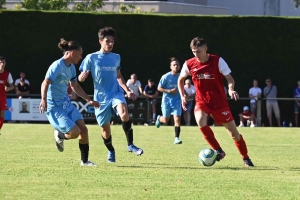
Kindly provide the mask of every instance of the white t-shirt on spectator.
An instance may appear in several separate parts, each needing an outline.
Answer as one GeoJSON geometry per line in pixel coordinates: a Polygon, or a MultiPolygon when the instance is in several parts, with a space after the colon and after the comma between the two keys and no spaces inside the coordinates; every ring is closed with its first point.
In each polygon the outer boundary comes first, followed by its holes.
{"type": "Polygon", "coordinates": [[[136,80],[135,84],[132,83],[130,79],[129,79],[126,84],[129,89],[137,96],[140,96],[139,91],[139,87],[140,87],[142,86],[139,80],[136,80]]]}
{"type": "MultiPolygon", "coordinates": [[[[262,91],[261,88],[258,87],[254,88],[256,87],[252,87],[251,89],[250,87],[249,94],[253,95],[251,96],[256,96],[260,93],[261,95],[262,91]]],[[[250,102],[250,103],[254,103],[257,101],[255,99],[251,99],[250,102]]]]}
{"type": "MultiPolygon", "coordinates": [[[[190,85],[189,89],[185,84],[184,87],[184,88],[186,92],[188,95],[192,95],[195,94],[195,89],[194,85],[190,85]]],[[[189,97],[188,101],[192,101],[194,99],[192,98],[190,99],[189,97]]]]}
{"type": "MultiPolygon", "coordinates": [[[[15,86],[19,85],[17,84],[20,83],[20,78],[15,81],[15,86]]],[[[28,83],[26,84],[30,85],[29,81],[26,79],[25,78],[25,83],[28,83]]]]}

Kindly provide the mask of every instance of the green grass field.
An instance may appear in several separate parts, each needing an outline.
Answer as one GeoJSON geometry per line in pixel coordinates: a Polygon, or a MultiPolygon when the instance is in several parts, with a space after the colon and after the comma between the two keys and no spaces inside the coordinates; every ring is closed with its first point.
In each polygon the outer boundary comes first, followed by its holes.
{"type": "Polygon", "coordinates": [[[127,151],[126,139],[121,126],[112,126],[113,141],[116,151],[117,162],[113,164],[106,163],[107,151],[101,138],[100,129],[97,125],[88,125],[90,137],[90,160],[99,165],[95,167],[80,167],[80,158],[77,140],[66,141],[64,153],[58,152],[54,143],[53,128],[49,125],[16,124],[4,124],[0,137],[0,199],[116,199],[120,200],[127,199],[227,199],[300,199],[300,160],[298,155],[300,139],[300,130],[295,128],[239,128],[248,145],[249,154],[256,167],[251,169],[245,168],[233,142],[223,127],[213,127],[217,138],[227,154],[225,159],[211,167],[202,167],[197,159],[199,151],[203,148],[208,147],[197,127],[182,127],[181,135],[182,145],[173,146],[174,128],[165,126],[158,129],[152,126],[134,126],[135,144],[143,148],[145,152],[143,156],[138,157],[127,151]]]}

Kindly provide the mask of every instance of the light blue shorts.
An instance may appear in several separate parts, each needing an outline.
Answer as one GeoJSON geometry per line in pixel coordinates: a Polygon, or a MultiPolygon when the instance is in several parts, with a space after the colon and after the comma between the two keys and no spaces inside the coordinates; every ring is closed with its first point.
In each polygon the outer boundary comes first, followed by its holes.
{"type": "Polygon", "coordinates": [[[123,93],[117,93],[116,96],[109,101],[104,103],[100,103],[100,108],[96,109],[95,107],[95,115],[98,123],[101,127],[106,124],[110,122],[110,121],[113,116],[113,111],[114,109],[116,113],[116,106],[120,104],[127,104],[123,93]]]}
{"type": "Polygon", "coordinates": [[[68,105],[63,105],[49,109],[50,110],[46,112],[46,115],[50,123],[56,130],[61,132],[63,133],[67,133],[76,125],[76,121],[81,120],[83,120],[83,118],[81,114],[75,106],[70,102],[68,105]]]}
{"type": "Polygon", "coordinates": [[[170,115],[177,116],[181,116],[182,110],[180,102],[175,105],[169,104],[171,103],[162,103],[161,107],[162,109],[162,115],[167,118],[171,117],[170,116],[170,115]]]}

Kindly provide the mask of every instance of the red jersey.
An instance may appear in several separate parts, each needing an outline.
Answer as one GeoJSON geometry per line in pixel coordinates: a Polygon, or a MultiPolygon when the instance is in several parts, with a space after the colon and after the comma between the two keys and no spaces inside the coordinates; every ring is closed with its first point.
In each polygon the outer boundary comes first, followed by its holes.
{"type": "Polygon", "coordinates": [[[5,97],[6,99],[6,94],[5,87],[7,84],[8,77],[10,73],[8,71],[4,70],[1,74],[0,72],[0,97],[5,97]]]}
{"type": "Polygon", "coordinates": [[[251,117],[252,116],[252,112],[242,112],[241,115],[251,117]]]}
{"type": "MultiPolygon", "coordinates": [[[[206,62],[202,63],[199,62],[196,57],[190,59],[186,61],[186,64],[190,75],[191,75],[194,85],[196,89],[196,95],[195,99],[198,104],[203,104],[212,110],[216,110],[224,108],[229,107],[224,90],[223,80],[224,76],[220,71],[221,70],[219,65],[220,57],[215,55],[209,54],[209,58],[206,62]]],[[[229,74],[231,72],[224,60],[222,58],[222,61],[225,67],[226,74],[229,74]]]]}

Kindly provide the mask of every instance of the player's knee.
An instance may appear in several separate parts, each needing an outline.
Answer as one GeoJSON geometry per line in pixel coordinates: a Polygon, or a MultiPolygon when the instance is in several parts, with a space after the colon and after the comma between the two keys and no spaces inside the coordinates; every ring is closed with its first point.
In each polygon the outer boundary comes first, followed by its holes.
{"type": "Polygon", "coordinates": [[[80,135],[81,131],[81,130],[78,126],[74,126],[76,127],[73,127],[69,133],[70,137],[70,139],[74,139],[78,137],[80,135]]]}

